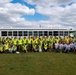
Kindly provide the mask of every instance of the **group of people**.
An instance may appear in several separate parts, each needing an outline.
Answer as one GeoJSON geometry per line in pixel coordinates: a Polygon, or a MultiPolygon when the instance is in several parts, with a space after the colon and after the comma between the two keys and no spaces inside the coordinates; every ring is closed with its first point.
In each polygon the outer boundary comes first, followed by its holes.
{"type": "Polygon", "coordinates": [[[6,37],[0,37],[0,53],[11,53],[22,52],[26,52],[24,53],[29,52],[42,52],[53,51],[62,53],[63,51],[63,53],[76,52],[76,36],[72,37],[64,37],[66,36],[62,37],[57,37],[47,36],[39,37],[36,36],[32,37],[18,37],[20,38],[14,37],[10,37],[12,38],[6,37]]]}

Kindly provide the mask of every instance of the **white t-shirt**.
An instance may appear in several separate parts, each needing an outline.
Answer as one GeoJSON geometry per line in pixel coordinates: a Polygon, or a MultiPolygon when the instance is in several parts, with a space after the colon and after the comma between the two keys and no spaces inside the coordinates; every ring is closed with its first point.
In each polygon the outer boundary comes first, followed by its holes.
{"type": "Polygon", "coordinates": [[[59,44],[57,43],[55,43],[55,48],[56,50],[59,46],[59,44]]]}
{"type": "Polygon", "coordinates": [[[70,49],[70,44],[66,44],[65,50],[66,49],[70,49]]]}
{"type": "Polygon", "coordinates": [[[74,48],[74,44],[72,43],[70,43],[70,48],[74,48]]]}
{"type": "Polygon", "coordinates": [[[59,49],[63,49],[63,44],[59,44],[59,49]]]}
{"type": "Polygon", "coordinates": [[[63,44],[63,47],[66,48],[67,44],[63,44]]]}

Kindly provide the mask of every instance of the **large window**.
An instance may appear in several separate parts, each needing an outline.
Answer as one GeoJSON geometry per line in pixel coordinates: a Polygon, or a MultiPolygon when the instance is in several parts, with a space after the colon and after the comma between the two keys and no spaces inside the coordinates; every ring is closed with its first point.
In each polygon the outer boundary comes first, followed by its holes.
{"type": "Polygon", "coordinates": [[[36,31],[34,31],[34,36],[38,36],[38,32],[36,31]]]}
{"type": "Polygon", "coordinates": [[[49,31],[49,36],[52,36],[52,31],[49,31]]]}
{"type": "Polygon", "coordinates": [[[43,32],[41,31],[39,31],[39,36],[43,36],[43,32]]]}
{"type": "Polygon", "coordinates": [[[75,31],[69,31],[69,33],[75,34],[75,31]]]}
{"type": "Polygon", "coordinates": [[[32,31],[29,31],[29,36],[32,36],[32,31]]]}
{"type": "Polygon", "coordinates": [[[8,31],[8,36],[12,36],[12,31],[8,31]]]}
{"type": "Polygon", "coordinates": [[[7,31],[2,31],[1,34],[3,36],[7,36],[7,31]]]}
{"type": "Polygon", "coordinates": [[[54,31],[53,34],[54,36],[58,36],[58,31],[54,31]]]}
{"type": "Polygon", "coordinates": [[[44,31],[44,36],[48,36],[48,31],[44,31]]]}
{"type": "Polygon", "coordinates": [[[68,31],[64,31],[64,36],[68,36],[68,31]]]}
{"type": "Polygon", "coordinates": [[[60,36],[63,36],[63,31],[61,31],[59,32],[60,36]]]}
{"type": "Polygon", "coordinates": [[[24,32],[24,36],[28,36],[28,31],[24,31],[23,34],[24,32]]]}
{"type": "Polygon", "coordinates": [[[18,31],[18,36],[22,36],[22,31],[18,31]]]}
{"type": "Polygon", "coordinates": [[[13,36],[17,36],[17,31],[13,31],[13,36]]]}

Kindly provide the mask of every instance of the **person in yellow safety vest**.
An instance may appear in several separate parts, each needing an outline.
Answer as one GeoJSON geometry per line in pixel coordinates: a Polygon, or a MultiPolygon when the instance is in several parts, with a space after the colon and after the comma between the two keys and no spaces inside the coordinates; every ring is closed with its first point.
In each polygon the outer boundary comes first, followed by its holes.
{"type": "Polygon", "coordinates": [[[17,45],[22,45],[22,39],[20,37],[17,41],[17,45]]]}
{"type": "Polygon", "coordinates": [[[22,44],[27,44],[27,38],[25,36],[22,40],[22,44]]]}
{"type": "Polygon", "coordinates": [[[35,53],[36,50],[36,44],[33,44],[33,49],[35,53]]]}
{"type": "Polygon", "coordinates": [[[36,43],[36,41],[34,37],[32,39],[32,45],[36,43]]]}
{"type": "Polygon", "coordinates": [[[66,38],[65,35],[62,39],[66,44],[66,38]]]}
{"type": "Polygon", "coordinates": [[[3,53],[3,46],[1,42],[0,45],[0,53],[3,53]]]}
{"type": "Polygon", "coordinates": [[[51,40],[49,36],[47,37],[46,38],[47,43],[49,43],[51,40]]]}
{"type": "Polygon", "coordinates": [[[48,35],[46,38],[47,48],[47,50],[50,50],[49,45],[49,44],[51,41],[50,37],[48,35]]]}
{"type": "Polygon", "coordinates": [[[41,38],[42,46],[42,51],[44,51],[44,47],[45,37],[43,37],[41,38]]]}
{"type": "Polygon", "coordinates": [[[55,40],[56,43],[59,43],[60,39],[59,37],[56,37],[55,40]]]}
{"type": "Polygon", "coordinates": [[[42,36],[41,40],[44,44],[45,38],[46,37],[43,37],[42,36]]]}
{"type": "Polygon", "coordinates": [[[39,38],[37,36],[35,39],[35,42],[38,46],[39,42],[39,38]]]}
{"type": "Polygon", "coordinates": [[[4,52],[6,52],[7,53],[9,49],[9,44],[6,42],[5,42],[4,46],[3,49],[4,47],[4,52]]]}
{"type": "Polygon", "coordinates": [[[17,45],[17,39],[16,37],[13,39],[12,40],[13,45],[17,45]]]}
{"type": "Polygon", "coordinates": [[[44,51],[47,51],[47,43],[44,43],[44,51]]]}
{"type": "Polygon", "coordinates": [[[51,36],[49,38],[51,43],[53,41],[53,37],[51,36]]]}
{"type": "Polygon", "coordinates": [[[6,39],[7,44],[8,43],[10,43],[10,38],[8,36],[6,39]]]}
{"type": "Polygon", "coordinates": [[[66,37],[66,43],[69,43],[69,37],[66,37]]]}
{"type": "Polygon", "coordinates": [[[28,37],[28,44],[31,44],[32,42],[32,38],[30,37],[28,37]]]}
{"type": "Polygon", "coordinates": [[[37,44],[35,43],[34,42],[33,47],[34,52],[37,52],[39,49],[37,44]]]}
{"type": "Polygon", "coordinates": [[[2,37],[2,43],[3,45],[5,41],[5,37],[2,37]]]}
{"type": "Polygon", "coordinates": [[[12,53],[16,53],[17,49],[17,45],[13,45],[13,48],[12,53]]]}
{"type": "Polygon", "coordinates": [[[22,51],[22,40],[20,36],[18,40],[17,39],[18,50],[21,51],[22,51]]]}
{"type": "Polygon", "coordinates": [[[50,42],[49,45],[49,51],[53,51],[53,42],[50,42]]]}
{"type": "Polygon", "coordinates": [[[55,45],[55,37],[51,37],[51,41],[53,45],[52,46],[53,49],[52,50],[56,49],[55,48],[54,43],[55,45]]]}
{"type": "Polygon", "coordinates": [[[32,51],[32,37],[28,37],[28,51],[32,51]]]}
{"type": "Polygon", "coordinates": [[[43,41],[47,43],[47,40],[46,35],[43,40],[43,41]]]}
{"type": "Polygon", "coordinates": [[[10,44],[12,44],[12,39],[10,37],[8,40],[9,45],[10,44]]]}
{"type": "Polygon", "coordinates": [[[52,42],[55,43],[55,37],[52,37],[52,42]]]}
{"type": "Polygon", "coordinates": [[[23,52],[27,53],[28,52],[27,49],[27,44],[23,44],[22,47],[23,48],[23,52]]]}
{"type": "Polygon", "coordinates": [[[8,42],[8,37],[6,37],[5,40],[5,42],[9,43],[8,42]]]}
{"type": "Polygon", "coordinates": [[[49,38],[49,41],[53,43],[54,39],[51,35],[49,38]]]}

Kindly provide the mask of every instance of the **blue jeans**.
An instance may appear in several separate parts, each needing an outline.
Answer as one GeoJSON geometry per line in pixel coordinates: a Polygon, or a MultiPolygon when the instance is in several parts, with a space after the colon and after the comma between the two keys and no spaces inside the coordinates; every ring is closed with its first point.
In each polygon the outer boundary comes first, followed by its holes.
{"type": "Polygon", "coordinates": [[[55,51],[58,52],[59,52],[59,48],[55,48],[55,51]]]}
{"type": "Polygon", "coordinates": [[[64,49],[64,53],[69,53],[70,51],[70,49],[66,49],[65,51],[64,49]]]}

